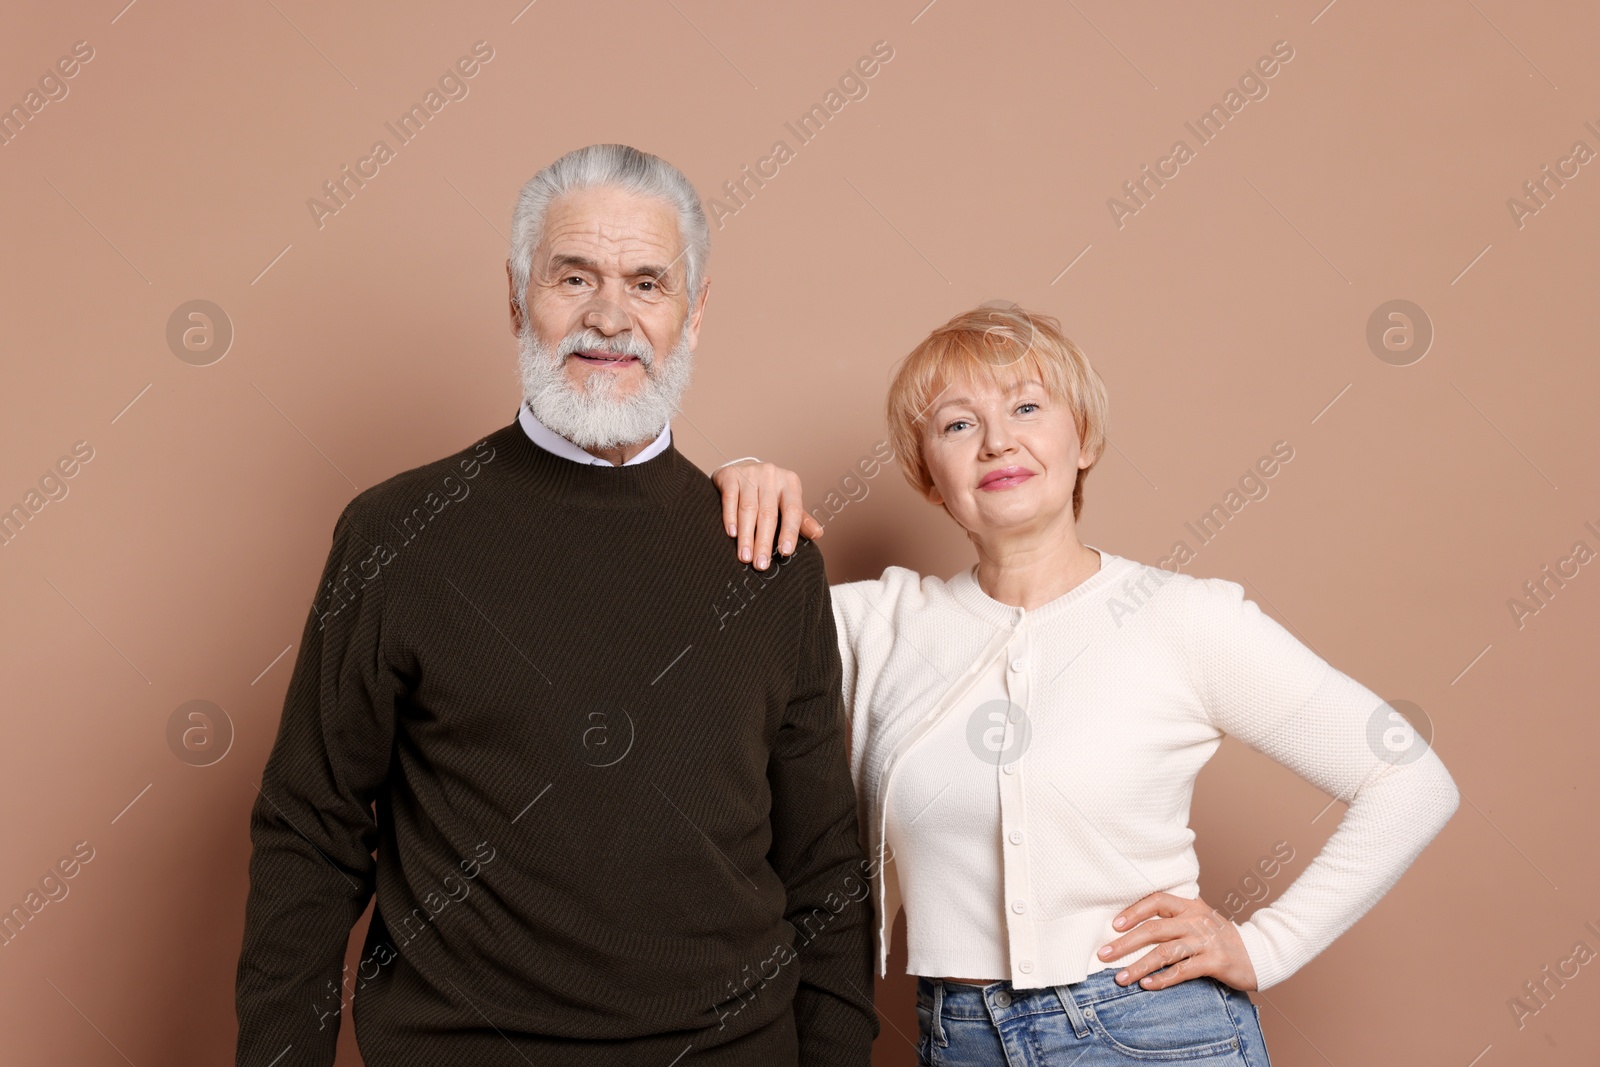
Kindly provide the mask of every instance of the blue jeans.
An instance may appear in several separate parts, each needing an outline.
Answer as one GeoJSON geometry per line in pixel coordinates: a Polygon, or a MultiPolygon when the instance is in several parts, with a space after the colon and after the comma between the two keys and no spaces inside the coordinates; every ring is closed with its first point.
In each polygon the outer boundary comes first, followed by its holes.
{"type": "Polygon", "coordinates": [[[1246,994],[1206,975],[1159,990],[1115,983],[1116,968],[1105,968],[1074,984],[1015,990],[1008,980],[981,986],[917,977],[918,1063],[938,1067],[1108,1067],[1140,1063],[1195,1061],[1205,1067],[1270,1067],[1258,1012],[1246,994]]]}

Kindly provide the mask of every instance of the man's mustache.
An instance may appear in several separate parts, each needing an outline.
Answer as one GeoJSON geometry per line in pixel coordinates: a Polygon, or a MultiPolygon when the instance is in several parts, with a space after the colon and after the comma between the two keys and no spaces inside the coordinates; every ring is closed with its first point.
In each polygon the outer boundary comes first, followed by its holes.
{"type": "Polygon", "coordinates": [[[592,328],[578,331],[562,339],[555,351],[555,360],[559,364],[568,356],[579,351],[592,351],[638,358],[648,372],[656,360],[653,347],[629,331],[609,338],[592,328]]]}

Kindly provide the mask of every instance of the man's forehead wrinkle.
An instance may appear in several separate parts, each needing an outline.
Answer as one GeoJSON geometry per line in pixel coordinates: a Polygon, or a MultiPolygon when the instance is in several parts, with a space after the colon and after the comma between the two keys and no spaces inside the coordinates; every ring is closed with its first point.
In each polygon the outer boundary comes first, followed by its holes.
{"type": "Polygon", "coordinates": [[[580,254],[591,259],[626,259],[644,258],[664,263],[673,257],[674,244],[658,236],[614,228],[608,229],[602,225],[559,225],[553,228],[546,243],[551,257],[566,254],[580,254]]]}
{"type": "Polygon", "coordinates": [[[670,234],[655,225],[658,220],[647,218],[634,218],[621,222],[604,216],[598,217],[573,216],[565,212],[553,220],[547,231],[552,238],[561,237],[587,238],[609,246],[620,245],[631,240],[652,243],[664,247],[674,242],[676,235],[675,226],[666,227],[674,232],[670,234]]]}

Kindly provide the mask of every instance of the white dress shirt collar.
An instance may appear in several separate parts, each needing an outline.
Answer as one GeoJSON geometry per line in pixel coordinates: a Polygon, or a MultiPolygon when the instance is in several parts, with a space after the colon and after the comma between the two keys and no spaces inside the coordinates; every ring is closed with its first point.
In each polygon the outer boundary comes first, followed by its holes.
{"type": "MultiPolygon", "coordinates": [[[[549,428],[534,416],[529,405],[525,401],[519,410],[518,421],[526,434],[535,444],[547,451],[570,460],[591,465],[615,466],[610,461],[593,455],[549,428]]],[[[622,465],[631,465],[645,462],[665,450],[671,443],[670,421],[652,443],[622,465]]]]}

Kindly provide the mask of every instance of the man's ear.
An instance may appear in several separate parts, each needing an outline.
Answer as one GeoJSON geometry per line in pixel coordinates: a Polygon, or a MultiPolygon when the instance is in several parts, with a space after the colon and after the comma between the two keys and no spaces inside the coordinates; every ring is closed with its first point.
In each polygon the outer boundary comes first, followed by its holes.
{"type": "Polygon", "coordinates": [[[511,329],[514,336],[520,337],[522,330],[522,316],[518,303],[514,277],[511,263],[508,258],[506,265],[508,283],[511,329]]]}
{"type": "Polygon", "coordinates": [[[710,288],[710,278],[706,277],[698,294],[691,304],[685,325],[689,350],[693,351],[697,345],[701,319],[708,299],[710,288]]]}

